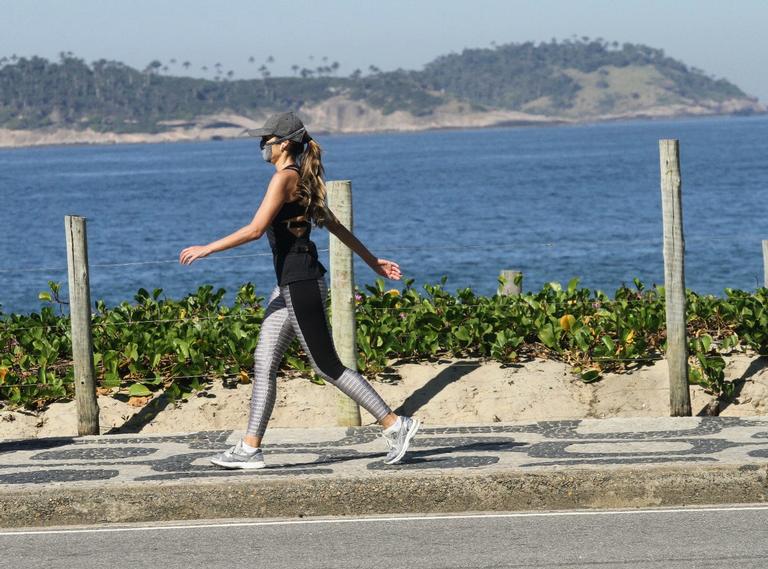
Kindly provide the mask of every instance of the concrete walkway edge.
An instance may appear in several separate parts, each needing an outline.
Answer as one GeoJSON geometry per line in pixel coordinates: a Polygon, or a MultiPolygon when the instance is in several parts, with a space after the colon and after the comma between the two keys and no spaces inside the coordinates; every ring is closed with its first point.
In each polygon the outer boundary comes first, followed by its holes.
{"type": "Polygon", "coordinates": [[[273,518],[317,516],[431,513],[488,511],[554,510],[580,508],[626,508],[679,506],[733,503],[756,503],[768,501],[768,469],[761,465],[686,467],[626,468],[605,470],[587,469],[535,472],[452,474],[440,473],[400,474],[376,478],[286,479],[201,481],[195,485],[175,483],[16,489],[0,493],[0,527],[18,527],[227,518],[273,518]]]}

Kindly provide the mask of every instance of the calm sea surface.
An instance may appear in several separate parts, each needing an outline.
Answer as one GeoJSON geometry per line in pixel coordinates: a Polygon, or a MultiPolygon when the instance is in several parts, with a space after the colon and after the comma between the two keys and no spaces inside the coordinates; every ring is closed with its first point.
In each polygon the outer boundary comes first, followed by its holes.
{"type": "MultiPolygon", "coordinates": [[[[679,138],[681,146],[687,286],[701,293],[722,294],[725,287],[753,290],[762,283],[761,239],[768,239],[768,117],[739,117],[568,126],[321,137],[328,179],[352,179],[354,202],[354,232],[375,255],[397,261],[418,289],[447,275],[446,289],[471,286],[479,294],[493,294],[500,269],[522,269],[525,290],[538,289],[546,282],[580,277],[582,285],[610,292],[637,277],[648,284],[663,282],[658,139],[679,138]]],[[[162,288],[169,298],[179,298],[206,283],[227,289],[227,304],[240,284],[253,281],[258,294],[266,295],[276,283],[267,238],[205,258],[187,267],[177,263],[179,251],[188,245],[209,243],[248,223],[256,211],[273,169],[260,159],[255,139],[222,142],[33,148],[0,151],[0,304],[4,313],[39,311],[38,292],[48,288],[48,279],[61,282],[66,296],[66,255],[63,217],[68,214],[87,216],[92,300],[103,299],[109,305],[132,299],[138,288],[162,288]]],[[[358,286],[375,281],[376,275],[357,257],[355,268],[358,286]]],[[[328,249],[328,231],[314,228],[312,236],[320,249],[328,249]]],[[[328,252],[321,251],[321,261],[328,268],[328,252]]],[[[388,286],[400,288],[403,283],[388,280],[388,286]]]]}

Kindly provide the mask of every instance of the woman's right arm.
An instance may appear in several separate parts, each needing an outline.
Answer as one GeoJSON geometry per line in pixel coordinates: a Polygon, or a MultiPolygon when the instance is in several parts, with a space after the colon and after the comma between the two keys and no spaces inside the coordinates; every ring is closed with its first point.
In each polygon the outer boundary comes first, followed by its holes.
{"type": "Polygon", "coordinates": [[[180,263],[185,264],[191,264],[196,259],[243,244],[247,242],[261,238],[287,198],[289,175],[278,172],[272,178],[260,205],[254,217],[250,223],[227,236],[203,246],[192,246],[183,250],[180,255],[180,263]]]}

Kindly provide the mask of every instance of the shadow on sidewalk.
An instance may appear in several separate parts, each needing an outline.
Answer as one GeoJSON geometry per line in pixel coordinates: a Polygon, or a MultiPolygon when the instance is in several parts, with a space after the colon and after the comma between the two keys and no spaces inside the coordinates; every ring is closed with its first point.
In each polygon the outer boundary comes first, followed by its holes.
{"type": "Polygon", "coordinates": [[[76,439],[73,437],[46,437],[48,438],[36,439],[12,440],[4,442],[0,442],[0,455],[7,452],[24,451],[31,451],[46,450],[68,445],[72,444],[76,439]]]}
{"type": "MultiPolygon", "coordinates": [[[[476,442],[447,447],[439,447],[420,450],[410,450],[400,464],[419,463],[430,457],[441,455],[450,455],[455,453],[478,452],[494,452],[519,450],[518,447],[527,447],[528,443],[511,440],[505,441],[476,442]]],[[[387,452],[371,452],[367,453],[345,453],[341,455],[327,454],[322,454],[315,461],[275,465],[273,468],[287,469],[330,464],[337,464],[355,460],[383,458],[387,452]]]]}
{"type": "Polygon", "coordinates": [[[447,386],[459,380],[463,376],[480,367],[480,362],[461,362],[460,365],[452,364],[441,371],[424,385],[411,394],[393,413],[400,415],[411,416],[426,404],[447,386]]]}

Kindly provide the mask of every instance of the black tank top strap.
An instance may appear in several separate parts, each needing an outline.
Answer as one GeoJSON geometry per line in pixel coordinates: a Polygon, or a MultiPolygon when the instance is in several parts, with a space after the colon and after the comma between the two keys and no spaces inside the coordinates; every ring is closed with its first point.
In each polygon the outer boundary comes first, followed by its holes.
{"type": "Polygon", "coordinates": [[[297,165],[293,164],[289,164],[289,165],[283,168],[282,170],[292,169],[298,173],[300,173],[300,171],[297,165]]]}

